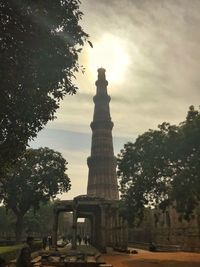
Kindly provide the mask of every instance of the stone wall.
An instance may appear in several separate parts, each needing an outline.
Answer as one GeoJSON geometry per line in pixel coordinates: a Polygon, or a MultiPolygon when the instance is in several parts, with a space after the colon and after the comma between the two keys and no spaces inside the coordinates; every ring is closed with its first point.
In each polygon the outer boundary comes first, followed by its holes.
{"type": "Polygon", "coordinates": [[[180,220],[180,214],[177,213],[175,209],[171,208],[168,211],[164,212],[156,210],[147,210],[143,221],[140,227],[129,229],[129,242],[144,246],[151,242],[154,242],[159,245],[164,246],[180,246],[181,249],[185,251],[200,251],[200,226],[199,222],[200,220],[200,216],[198,212],[195,212],[192,219],[189,221],[183,220],[185,219],[180,220]]]}

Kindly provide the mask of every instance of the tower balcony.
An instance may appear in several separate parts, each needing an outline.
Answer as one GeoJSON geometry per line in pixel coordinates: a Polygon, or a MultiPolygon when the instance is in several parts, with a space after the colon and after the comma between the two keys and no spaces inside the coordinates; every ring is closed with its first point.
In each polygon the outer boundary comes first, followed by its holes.
{"type": "Polygon", "coordinates": [[[115,156],[111,156],[107,155],[108,156],[102,155],[94,155],[96,156],[91,156],[87,158],[87,163],[88,167],[95,166],[96,164],[99,168],[102,165],[111,167],[111,169],[114,165],[116,168],[117,162],[117,160],[115,156]]]}
{"type": "Polygon", "coordinates": [[[92,130],[102,129],[111,130],[112,130],[112,129],[114,125],[115,124],[111,121],[94,121],[92,122],[91,122],[90,126],[92,130]]]}

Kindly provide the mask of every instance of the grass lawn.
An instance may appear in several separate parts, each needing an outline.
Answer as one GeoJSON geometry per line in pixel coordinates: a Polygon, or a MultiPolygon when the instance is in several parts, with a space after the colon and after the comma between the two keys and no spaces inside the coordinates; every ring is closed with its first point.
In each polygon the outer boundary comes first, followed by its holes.
{"type": "Polygon", "coordinates": [[[20,244],[19,245],[7,246],[0,246],[0,257],[7,261],[8,263],[11,259],[12,260],[16,259],[22,246],[24,245],[20,244]]]}
{"type": "MultiPolygon", "coordinates": [[[[1,257],[7,261],[8,263],[11,260],[13,260],[17,258],[20,250],[24,245],[25,244],[17,244],[19,245],[7,246],[0,246],[0,257],[1,257]]],[[[38,251],[42,248],[42,243],[39,241],[38,241],[33,244],[33,252],[38,251]]]]}
{"type": "Polygon", "coordinates": [[[12,252],[18,250],[22,247],[21,243],[20,245],[8,246],[0,246],[0,254],[3,254],[8,252],[12,252]]]}

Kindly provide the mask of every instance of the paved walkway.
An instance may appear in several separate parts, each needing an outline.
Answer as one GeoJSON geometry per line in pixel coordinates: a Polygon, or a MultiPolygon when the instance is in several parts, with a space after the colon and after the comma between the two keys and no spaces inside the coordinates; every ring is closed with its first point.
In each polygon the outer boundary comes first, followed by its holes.
{"type": "MultiPolygon", "coordinates": [[[[100,252],[94,247],[90,245],[77,245],[77,249],[76,250],[87,254],[88,253],[92,253],[96,254],[100,252]]],[[[59,248],[59,252],[62,252],[64,254],[66,252],[71,251],[71,244],[68,244],[67,246],[63,248],[59,248]]]]}
{"type": "MultiPolygon", "coordinates": [[[[137,249],[138,254],[127,254],[123,253],[115,252],[111,249],[109,249],[107,254],[103,254],[102,260],[109,264],[111,264],[115,267],[200,267],[200,253],[173,252],[150,252],[145,250],[137,249]]],[[[77,247],[77,250],[85,253],[92,252],[95,254],[99,252],[94,247],[82,245],[77,247]]],[[[70,250],[70,245],[64,248],[58,250],[64,253],[70,250]]]]}
{"type": "Polygon", "coordinates": [[[128,254],[113,252],[111,252],[108,254],[103,255],[105,262],[113,265],[113,267],[200,267],[200,254],[196,253],[175,252],[171,253],[166,252],[162,253],[158,252],[151,252],[143,250],[137,249],[138,253],[139,254],[128,254]]]}

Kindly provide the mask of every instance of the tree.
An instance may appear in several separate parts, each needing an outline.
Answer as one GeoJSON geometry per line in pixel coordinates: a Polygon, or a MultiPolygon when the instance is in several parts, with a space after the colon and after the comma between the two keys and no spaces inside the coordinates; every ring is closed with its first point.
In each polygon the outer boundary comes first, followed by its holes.
{"type": "Polygon", "coordinates": [[[199,139],[200,131],[200,112],[193,107],[195,106],[190,106],[189,110],[187,114],[186,120],[180,124],[180,128],[179,133],[180,136],[178,144],[175,149],[176,154],[176,160],[173,165],[175,176],[174,174],[172,185],[172,198],[176,200],[176,207],[178,211],[182,214],[184,218],[188,220],[191,216],[194,209],[199,205],[200,199],[200,137],[199,139]]]}
{"type": "Polygon", "coordinates": [[[143,134],[136,139],[135,143],[128,143],[124,145],[124,148],[118,158],[118,175],[120,178],[120,190],[122,194],[123,205],[128,209],[128,220],[130,224],[134,223],[138,224],[143,217],[144,213],[144,208],[148,206],[153,207],[168,200],[167,188],[168,188],[170,180],[167,167],[168,161],[168,155],[165,144],[166,140],[166,135],[164,131],[160,130],[152,131],[154,130],[150,130],[143,134]]]}
{"type": "Polygon", "coordinates": [[[27,0],[23,1],[7,0],[0,1],[0,22],[1,26],[0,37],[0,78],[1,82],[0,99],[0,177],[4,175],[5,169],[11,162],[15,161],[18,157],[25,149],[29,140],[34,138],[47,122],[55,118],[55,112],[59,106],[60,102],[66,94],[72,94],[76,93],[77,89],[73,82],[74,75],[81,67],[78,63],[78,56],[88,36],[82,29],[79,23],[83,15],[79,8],[80,0],[27,0]]]}
{"type": "Polygon", "coordinates": [[[138,137],[134,143],[129,143],[125,144],[118,158],[118,175],[120,179],[120,188],[122,195],[123,205],[128,211],[128,218],[130,223],[137,222],[142,219],[145,207],[157,207],[164,210],[168,206],[173,204],[179,213],[183,215],[185,219],[189,219],[193,211],[200,201],[200,143],[199,139],[200,127],[200,113],[191,106],[188,112],[186,120],[177,126],[164,123],[160,125],[158,130],[150,130],[138,137]]]}
{"type": "Polygon", "coordinates": [[[49,201],[40,205],[40,208],[36,211],[32,208],[28,211],[24,217],[24,225],[23,230],[24,228],[25,232],[30,234],[31,235],[34,233],[40,234],[41,236],[48,235],[52,232],[52,228],[54,216],[53,210],[54,206],[55,201],[49,201]]]}
{"type": "Polygon", "coordinates": [[[57,194],[61,194],[68,191],[70,188],[70,182],[69,178],[65,172],[67,170],[66,166],[67,162],[66,161],[59,152],[56,152],[48,148],[41,148],[37,149],[28,149],[25,154],[21,157],[10,171],[2,182],[1,196],[4,204],[7,208],[12,210],[16,217],[16,223],[15,228],[16,240],[20,242],[23,225],[23,220],[26,213],[32,208],[37,211],[41,204],[55,198],[57,194]]]}
{"type": "MultiPolygon", "coordinates": [[[[54,217],[54,207],[57,201],[61,201],[59,199],[55,199],[57,200],[49,201],[41,205],[39,209],[40,210],[35,211],[32,209],[29,210],[24,217],[24,225],[23,230],[24,228],[25,232],[31,235],[36,234],[41,236],[47,236],[51,234],[52,233],[52,229],[54,217]]],[[[64,214],[66,213],[60,213],[59,215],[58,228],[58,233],[63,234],[65,234],[65,230],[68,225],[66,221],[64,214]]]]}
{"type": "Polygon", "coordinates": [[[14,235],[13,230],[13,226],[15,218],[14,217],[12,213],[7,210],[6,210],[5,206],[1,206],[0,209],[0,235],[1,239],[11,239],[13,236],[14,235]]]}

